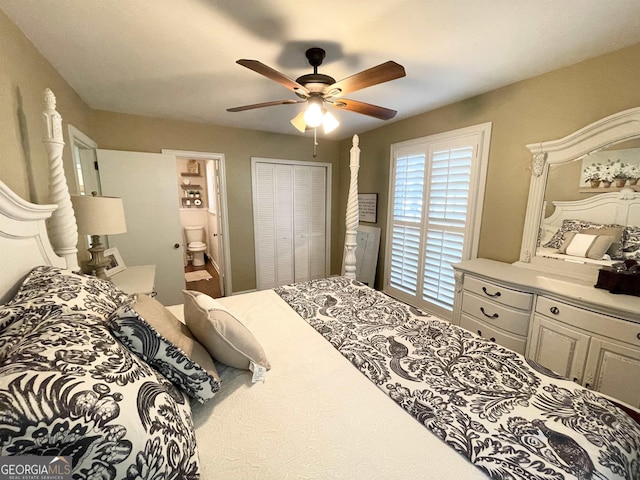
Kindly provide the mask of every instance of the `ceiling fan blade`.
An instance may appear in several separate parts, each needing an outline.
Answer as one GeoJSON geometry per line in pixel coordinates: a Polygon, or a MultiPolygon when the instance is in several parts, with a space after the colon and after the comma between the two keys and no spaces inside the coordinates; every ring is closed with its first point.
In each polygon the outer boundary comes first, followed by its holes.
{"type": "Polygon", "coordinates": [[[342,98],[333,102],[328,102],[334,107],[373,117],[384,120],[392,119],[397,113],[397,111],[367,103],[342,98]]]}
{"type": "Polygon", "coordinates": [[[281,105],[295,104],[299,103],[303,103],[307,100],[282,100],[278,101],[273,101],[256,104],[247,105],[238,107],[228,108],[227,111],[230,112],[237,112],[254,109],[272,106],[281,105]]]}
{"type": "Polygon", "coordinates": [[[339,97],[346,94],[388,81],[404,77],[406,74],[404,67],[393,61],[389,61],[379,65],[363,71],[341,80],[329,86],[327,90],[327,96],[334,97],[339,97]]]}
{"type": "Polygon", "coordinates": [[[256,60],[242,59],[235,62],[280,84],[293,92],[308,96],[309,92],[304,86],[300,84],[274,69],[256,60]]]}

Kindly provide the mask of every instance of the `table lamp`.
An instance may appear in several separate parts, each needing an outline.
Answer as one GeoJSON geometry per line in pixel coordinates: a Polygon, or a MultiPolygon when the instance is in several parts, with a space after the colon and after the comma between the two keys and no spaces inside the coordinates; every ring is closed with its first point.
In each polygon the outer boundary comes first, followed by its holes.
{"type": "Polygon", "coordinates": [[[79,235],[91,235],[91,245],[88,250],[91,255],[91,259],[83,265],[94,272],[97,277],[108,280],[105,267],[109,264],[109,260],[104,257],[105,246],[100,242],[100,236],[126,233],[126,224],[122,199],[117,197],[107,197],[97,196],[96,192],[92,192],[92,195],[72,195],[71,199],[76,219],[79,235]]]}

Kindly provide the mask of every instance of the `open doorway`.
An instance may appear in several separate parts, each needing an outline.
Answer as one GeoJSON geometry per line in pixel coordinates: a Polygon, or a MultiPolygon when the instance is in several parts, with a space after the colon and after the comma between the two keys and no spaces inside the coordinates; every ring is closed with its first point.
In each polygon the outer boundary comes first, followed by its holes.
{"type": "MultiPolygon", "coordinates": [[[[190,220],[195,210],[204,210],[204,215],[198,215],[202,220],[197,221],[198,226],[204,226],[204,242],[206,246],[206,258],[218,274],[219,282],[219,289],[222,296],[231,295],[231,274],[229,249],[225,175],[224,155],[216,153],[170,150],[163,149],[162,153],[174,155],[178,166],[181,199],[177,199],[180,204],[183,227],[193,227],[194,222],[190,220]],[[189,173],[190,168],[198,169],[197,177],[191,177],[189,173]],[[200,178],[197,189],[192,182],[196,178],[200,178]]],[[[197,252],[190,253],[186,247],[188,256],[185,263],[189,270],[193,262],[193,257],[197,252]]],[[[188,243],[185,235],[185,247],[188,243]]]]}

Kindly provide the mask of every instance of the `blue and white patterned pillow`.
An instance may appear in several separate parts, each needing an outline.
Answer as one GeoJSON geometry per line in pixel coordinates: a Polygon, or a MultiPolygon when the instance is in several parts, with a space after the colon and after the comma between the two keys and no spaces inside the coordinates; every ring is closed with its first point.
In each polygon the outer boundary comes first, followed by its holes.
{"type": "Polygon", "coordinates": [[[183,324],[162,305],[154,299],[142,294],[137,303],[120,307],[110,318],[110,327],[113,334],[119,340],[130,350],[138,355],[183,391],[202,403],[212,398],[220,388],[220,379],[212,359],[204,348],[193,336],[187,327],[183,324]]]}

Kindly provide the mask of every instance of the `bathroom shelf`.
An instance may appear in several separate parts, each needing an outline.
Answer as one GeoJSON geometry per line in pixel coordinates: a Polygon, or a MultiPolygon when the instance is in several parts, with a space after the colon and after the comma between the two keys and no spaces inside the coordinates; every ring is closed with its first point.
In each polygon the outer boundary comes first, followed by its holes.
{"type": "Polygon", "coordinates": [[[181,176],[195,177],[199,177],[201,176],[200,173],[195,173],[181,172],[181,176]]]}
{"type": "Polygon", "coordinates": [[[199,185],[181,185],[181,188],[184,190],[200,190],[203,188],[199,185]]]}

